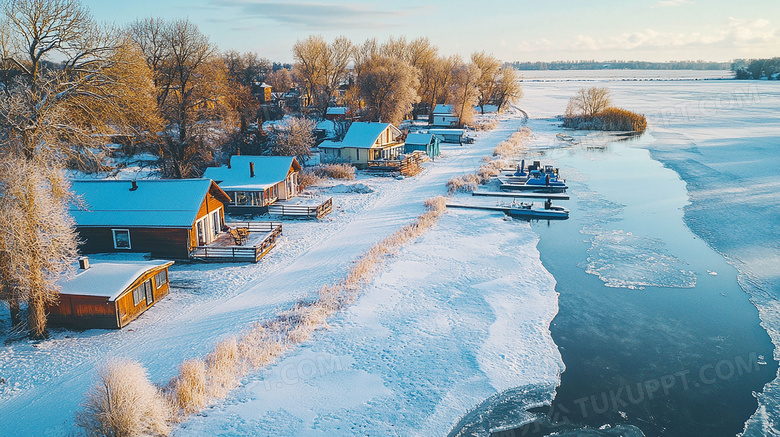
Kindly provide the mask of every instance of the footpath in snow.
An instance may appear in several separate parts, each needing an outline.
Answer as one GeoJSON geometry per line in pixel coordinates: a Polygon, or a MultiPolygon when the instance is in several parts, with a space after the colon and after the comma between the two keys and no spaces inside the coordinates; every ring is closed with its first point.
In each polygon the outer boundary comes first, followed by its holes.
{"type": "MultiPolygon", "coordinates": [[[[250,377],[225,400],[181,425],[174,434],[267,435],[327,435],[356,433],[445,434],[461,415],[491,395],[521,384],[556,384],[563,364],[547,329],[558,308],[553,279],[542,267],[536,247],[536,238],[528,225],[485,212],[449,211],[429,234],[394,256],[356,304],[331,320],[329,326],[274,365],[250,377]]],[[[185,359],[205,356],[219,340],[247,329],[251,323],[265,319],[344,276],[352,262],[374,244],[420,215],[425,199],[445,193],[445,182],[455,175],[477,170],[483,158],[521,125],[520,115],[504,116],[497,129],[480,134],[474,145],[444,147],[444,157],[428,164],[421,175],[403,180],[366,178],[344,184],[364,184],[374,192],[358,193],[340,186],[321,189],[317,196],[333,196],[336,208],[330,218],[320,222],[286,221],[283,240],[257,265],[206,265],[179,263],[170,270],[172,293],[125,330],[57,331],[44,342],[18,342],[0,347],[0,375],[8,381],[0,387],[0,415],[0,435],[63,435],[73,430],[73,417],[102,364],[113,358],[135,358],[149,371],[151,381],[166,383],[185,359]]]]}

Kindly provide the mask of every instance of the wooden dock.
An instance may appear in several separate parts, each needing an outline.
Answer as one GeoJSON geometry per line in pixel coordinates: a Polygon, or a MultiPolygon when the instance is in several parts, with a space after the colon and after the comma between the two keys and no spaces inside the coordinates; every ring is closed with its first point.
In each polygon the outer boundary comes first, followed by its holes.
{"type": "Polygon", "coordinates": [[[504,213],[508,212],[511,208],[507,206],[470,205],[455,203],[448,203],[445,205],[449,208],[474,209],[478,210],[497,211],[504,212],[504,213]]]}
{"type": "Polygon", "coordinates": [[[568,194],[544,193],[513,192],[504,192],[482,191],[473,191],[471,195],[476,196],[521,198],[538,199],[563,200],[569,200],[570,198],[568,194]]]}

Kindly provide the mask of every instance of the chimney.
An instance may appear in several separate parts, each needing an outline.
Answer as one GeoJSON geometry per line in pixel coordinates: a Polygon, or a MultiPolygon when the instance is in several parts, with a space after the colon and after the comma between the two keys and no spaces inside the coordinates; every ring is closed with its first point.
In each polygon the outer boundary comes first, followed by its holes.
{"type": "Polygon", "coordinates": [[[249,163],[250,173],[250,177],[254,177],[255,175],[254,163],[252,162],[249,163]]]}
{"type": "Polygon", "coordinates": [[[130,189],[130,191],[136,191],[138,188],[137,182],[136,180],[132,180],[131,182],[132,186],[130,189]]]}
{"type": "Polygon", "coordinates": [[[79,265],[79,269],[81,270],[85,270],[89,269],[89,258],[85,256],[83,256],[78,258],[79,265]]]}
{"type": "Polygon", "coordinates": [[[227,168],[230,169],[231,169],[231,164],[232,156],[230,156],[227,163],[227,168]]]}

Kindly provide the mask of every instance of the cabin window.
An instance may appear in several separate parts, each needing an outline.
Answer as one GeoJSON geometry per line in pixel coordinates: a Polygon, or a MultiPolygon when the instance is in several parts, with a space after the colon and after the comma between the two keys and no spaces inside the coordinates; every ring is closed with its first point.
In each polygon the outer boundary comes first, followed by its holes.
{"type": "Polygon", "coordinates": [[[155,274],[154,279],[156,286],[158,289],[164,285],[168,282],[168,279],[167,270],[161,270],[161,271],[155,274]]]}
{"type": "Polygon", "coordinates": [[[359,161],[360,159],[360,149],[356,149],[356,160],[359,161]]]}
{"type": "Polygon", "coordinates": [[[131,249],[130,237],[128,229],[112,229],[114,246],[115,249],[131,249]]]}
{"type": "Polygon", "coordinates": [[[212,224],[214,236],[220,233],[222,226],[221,220],[220,217],[220,211],[218,208],[216,211],[212,212],[211,216],[212,218],[212,224]]]}
{"type": "Polygon", "coordinates": [[[145,300],[147,305],[152,304],[154,299],[153,294],[153,290],[151,278],[134,289],[133,290],[133,299],[134,305],[138,305],[145,300]]]}

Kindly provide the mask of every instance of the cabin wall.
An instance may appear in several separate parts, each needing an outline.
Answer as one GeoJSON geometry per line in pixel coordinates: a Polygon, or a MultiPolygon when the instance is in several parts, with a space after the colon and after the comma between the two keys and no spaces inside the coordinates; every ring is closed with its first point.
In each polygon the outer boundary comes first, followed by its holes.
{"type": "Polygon", "coordinates": [[[93,296],[85,296],[61,294],[57,304],[47,306],[48,318],[48,324],[53,327],[65,327],[83,329],[109,329],[118,328],[115,302],[109,302],[107,297],[93,296]]]}
{"type": "Polygon", "coordinates": [[[131,228],[119,227],[76,227],[81,240],[80,251],[85,254],[113,252],[119,253],[128,252],[150,253],[154,257],[164,258],[187,259],[189,255],[189,240],[188,229],[178,228],[131,228]],[[112,229],[128,229],[130,234],[130,249],[115,249],[112,229]]]}
{"type": "Polygon", "coordinates": [[[190,231],[188,252],[193,248],[200,245],[198,240],[197,223],[204,217],[209,216],[205,221],[205,225],[204,232],[210,233],[210,238],[207,238],[206,244],[210,243],[215,236],[212,226],[213,226],[211,214],[219,209],[219,225],[220,232],[225,222],[224,214],[225,212],[225,205],[209,192],[201,204],[195,220],[190,231]]]}
{"type": "MultiPolygon", "coordinates": [[[[119,323],[119,328],[123,327],[133,320],[169,293],[169,283],[167,282],[161,285],[157,284],[154,277],[161,269],[156,269],[145,274],[138,279],[121,295],[116,300],[116,312],[115,316],[119,323]],[[133,290],[148,280],[152,280],[153,300],[151,304],[147,304],[144,298],[136,306],[134,303],[133,294],[133,290]]],[[[167,272],[167,268],[162,270],[167,272]]]]}

